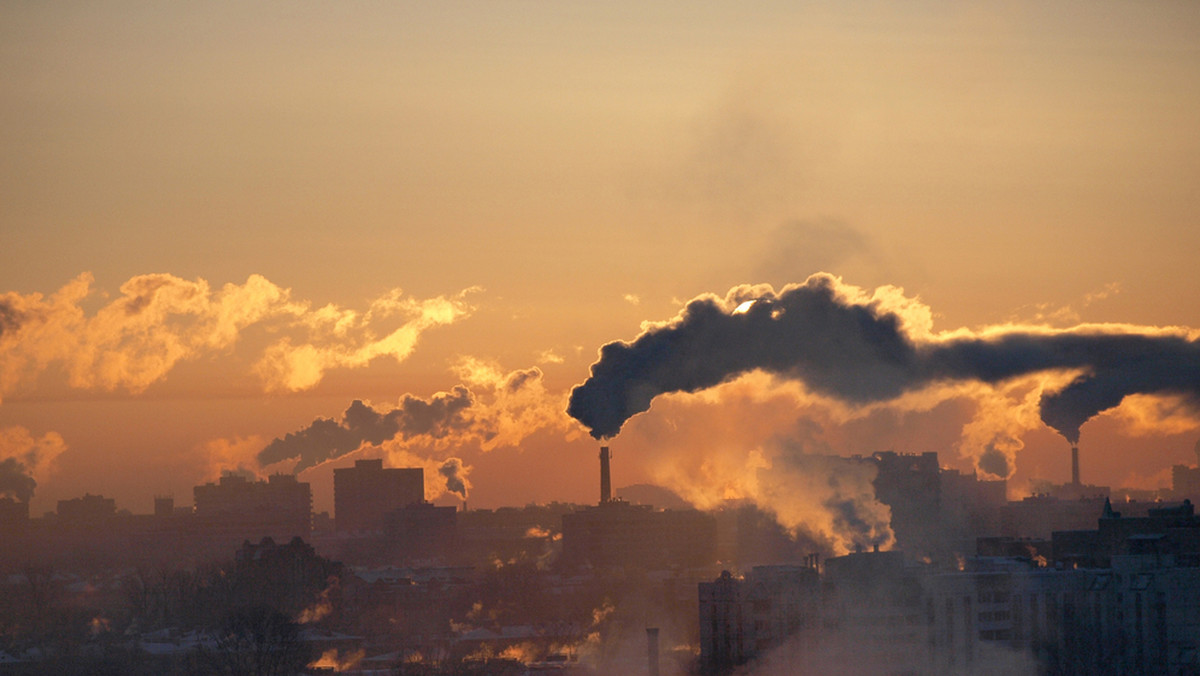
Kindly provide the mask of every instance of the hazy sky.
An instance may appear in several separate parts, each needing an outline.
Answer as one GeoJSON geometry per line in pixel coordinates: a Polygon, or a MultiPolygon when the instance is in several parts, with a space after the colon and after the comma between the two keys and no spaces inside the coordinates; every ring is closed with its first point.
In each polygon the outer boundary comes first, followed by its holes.
{"type": "MultiPolygon", "coordinates": [[[[116,497],[120,507],[147,513],[154,493],[191,503],[191,487],[233,467],[254,468],[258,450],[320,417],[339,420],[355,398],[381,412],[466,385],[475,416],[459,427],[376,443],[339,461],[385,452],[392,461],[464,459],[478,506],[595,498],[596,443],[563,413],[569,388],[584,381],[600,346],[676,316],[687,299],[744,284],[788,285],[823,270],[866,292],[891,284],[930,312],[936,332],[1026,323],[1064,328],[1084,322],[1200,328],[1200,126],[1200,3],[1180,2],[936,3],[665,2],[295,3],[5,3],[0,6],[0,294],[0,456],[21,458],[38,481],[34,513],[86,491],[116,497]]],[[[837,453],[937,450],[947,464],[970,470],[983,420],[1019,407],[1032,384],[859,414],[813,409],[807,395],[752,377],[702,396],[665,398],[613,440],[615,482],[696,483],[725,465],[751,468],[782,446],[837,453]]],[[[1130,402],[1087,423],[1080,443],[1086,482],[1164,485],[1170,464],[1189,461],[1200,429],[1193,409],[1170,398],[1130,402]]],[[[1068,478],[1068,444],[1046,427],[1014,422],[1015,486],[1033,477],[1068,478]]],[[[329,464],[304,471],[321,509],[330,509],[329,464]]]]}

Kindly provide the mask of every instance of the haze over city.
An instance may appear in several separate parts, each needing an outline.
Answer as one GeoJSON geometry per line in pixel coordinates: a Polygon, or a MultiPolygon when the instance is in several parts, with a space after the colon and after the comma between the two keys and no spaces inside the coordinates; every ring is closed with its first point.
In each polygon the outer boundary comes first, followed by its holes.
{"type": "Polygon", "coordinates": [[[0,674],[55,673],[386,673],[420,674],[643,673],[664,674],[885,673],[1064,673],[1197,673],[1200,572],[1200,252],[1200,4],[1193,2],[655,2],[596,3],[6,3],[0,6],[0,542],[0,614],[0,674]],[[250,653],[284,658],[272,669],[231,667],[250,653]]]}
{"type": "MultiPolygon", "coordinates": [[[[144,510],[155,493],[185,497],[193,485],[235,468],[264,474],[262,449],[322,418],[338,421],[357,399],[381,415],[412,399],[428,402],[471,393],[460,425],[344,444],[302,468],[320,509],[329,509],[331,468],[389,454],[432,464],[461,457],[479,506],[591,498],[594,442],[565,411],[570,389],[585,380],[601,346],[672,320],[690,299],[752,284],[781,290],[824,271],[847,296],[903,312],[903,332],[918,341],[1019,330],[1086,330],[1195,339],[1199,304],[1195,115],[1200,98],[1194,37],[1200,13],[1191,3],[1113,4],[990,3],[969,7],[763,3],[738,8],[678,3],[445,7],[266,4],[253,7],[18,5],[3,8],[3,74],[0,386],[3,455],[23,461],[37,482],[32,513],[89,490],[116,498],[121,509],[144,510]]],[[[1018,494],[1031,478],[1066,479],[1070,445],[1037,417],[1034,402],[1088,365],[991,381],[923,385],[863,401],[750,369],[693,392],[663,396],[611,441],[621,481],[695,487],[697,501],[746,491],[730,476],[750,457],[768,465],[786,448],[838,453],[938,450],[947,464],[970,471],[990,447],[1012,462],[981,468],[1007,477],[1018,494]]],[[[1163,486],[1171,464],[1190,460],[1198,429],[1194,400],[1176,390],[1122,397],[1080,428],[1086,480],[1112,486],[1163,486]]]]}

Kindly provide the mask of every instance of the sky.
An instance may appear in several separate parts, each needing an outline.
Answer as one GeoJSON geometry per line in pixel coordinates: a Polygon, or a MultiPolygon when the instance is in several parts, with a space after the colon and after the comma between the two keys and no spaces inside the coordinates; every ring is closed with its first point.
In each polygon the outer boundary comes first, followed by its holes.
{"type": "MultiPolygon", "coordinates": [[[[597,440],[566,410],[572,388],[587,381],[602,346],[678,324],[690,300],[703,296],[734,318],[739,300],[823,284],[848,304],[893,317],[917,346],[1015,331],[1169,335],[1194,345],[1200,325],[1200,190],[1200,6],[1193,2],[854,2],[617,2],[4,3],[0,8],[0,458],[36,480],[33,514],[86,492],[115,498],[119,508],[146,514],[156,494],[190,505],[192,487],[231,471],[294,471],[312,484],[317,510],[332,509],[331,470],[368,456],[425,468],[430,495],[480,506],[597,499],[597,440]]],[[[612,438],[614,484],[661,483],[699,504],[766,494],[764,476],[808,453],[937,452],[947,467],[1001,471],[1017,496],[1035,479],[1069,479],[1069,442],[1038,418],[1038,398],[1064,389],[1088,364],[1023,373],[994,382],[934,382],[891,396],[849,400],[791,373],[741,369],[695,391],[661,391],[612,438]]],[[[1084,422],[1079,441],[1084,481],[1111,486],[1167,486],[1171,464],[1194,463],[1200,418],[1185,386],[1134,392],[1084,422]]]]}

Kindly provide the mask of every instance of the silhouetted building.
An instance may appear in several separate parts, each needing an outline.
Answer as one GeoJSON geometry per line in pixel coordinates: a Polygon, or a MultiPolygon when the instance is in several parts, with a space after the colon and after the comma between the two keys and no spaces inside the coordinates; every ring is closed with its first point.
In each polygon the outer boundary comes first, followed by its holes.
{"type": "Polygon", "coordinates": [[[795,642],[798,650],[811,650],[816,633],[820,582],[813,558],[808,565],[757,566],[743,579],[735,578],[725,570],[716,581],[699,583],[699,619],[701,662],[708,672],[726,671],[787,642],[795,642]]]}
{"type": "MultiPolygon", "coordinates": [[[[1033,552],[1045,552],[1045,543],[993,537],[980,542],[981,551],[1019,554],[965,559],[958,570],[905,564],[899,552],[853,554],[828,560],[818,590],[818,602],[805,605],[788,658],[835,666],[843,673],[901,674],[1036,673],[1083,676],[1104,673],[1146,676],[1200,674],[1200,522],[1190,503],[1150,509],[1146,516],[1127,517],[1106,504],[1094,530],[1055,533],[1050,561],[1033,552]]],[[[731,665],[760,657],[779,641],[774,633],[770,642],[758,645],[770,604],[761,603],[752,573],[743,581],[726,574],[714,582],[699,585],[701,662],[706,671],[727,671],[731,665]]],[[[797,585],[758,591],[786,607],[797,585]]]]}
{"type": "Polygon", "coordinates": [[[57,501],[57,512],[59,523],[65,526],[95,526],[112,519],[116,514],[115,500],[98,495],[86,494],[82,497],[57,501]]]}
{"type": "Polygon", "coordinates": [[[694,510],[655,510],[648,506],[635,506],[619,500],[611,501],[562,516],[563,549],[562,562],[569,566],[585,564],[602,567],[620,567],[661,568],[673,566],[691,567],[708,565],[716,561],[716,521],[713,516],[694,510]]]}
{"type": "MultiPolygon", "coordinates": [[[[942,469],[939,475],[943,518],[959,525],[965,534],[999,534],[1001,530],[1001,511],[1007,503],[1007,482],[1003,480],[981,480],[973,473],[969,475],[948,469],[942,469]]],[[[959,551],[970,551],[969,548],[959,551]]]]}
{"type": "Polygon", "coordinates": [[[166,518],[174,516],[175,509],[173,497],[164,496],[155,496],[154,501],[154,516],[161,518],[166,518]]]}
{"type": "Polygon", "coordinates": [[[382,459],[356,460],[354,467],[334,469],[334,517],[337,530],[343,532],[379,532],[384,528],[386,515],[395,510],[424,501],[424,474],[422,468],[384,468],[382,459]]]}
{"type": "Polygon", "coordinates": [[[444,562],[454,551],[457,540],[457,509],[453,507],[439,507],[424,501],[424,472],[422,468],[384,468],[382,459],[357,460],[354,467],[334,469],[335,512],[334,519],[337,534],[321,539],[321,546],[342,560],[357,565],[397,565],[433,561],[444,562]]]}
{"type": "Polygon", "coordinates": [[[876,465],[877,473],[873,483],[876,499],[891,509],[891,528],[895,535],[898,549],[913,557],[946,563],[973,551],[976,538],[997,535],[1001,533],[1000,513],[1006,502],[1006,482],[1002,480],[981,480],[974,474],[969,475],[940,467],[935,452],[915,453],[878,452],[862,460],[876,465]]]}
{"type": "Polygon", "coordinates": [[[851,553],[825,561],[821,588],[820,617],[821,636],[819,644],[824,663],[844,665],[846,673],[897,674],[920,674],[927,660],[927,647],[921,577],[923,569],[905,565],[904,556],[900,551],[851,553]]]}
{"type": "Polygon", "coordinates": [[[266,481],[251,481],[239,475],[223,475],[218,482],[194,487],[194,522],[197,533],[200,537],[214,544],[229,543],[239,544],[245,540],[254,541],[267,537],[286,542],[295,537],[308,538],[311,531],[312,498],[310,485],[299,481],[292,475],[274,474],[266,481]]]}
{"type": "Polygon", "coordinates": [[[1193,498],[1200,499],[1200,467],[1191,467],[1183,465],[1173,465],[1172,470],[1172,494],[1177,498],[1193,498]]]}
{"type": "Polygon", "coordinates": [[[1162,506],[1149,509],[1146,516],[1123,516],[1106,499],[1097,529],[1055,532],[1052,539],[1054,560],[1065,565],[1094,568],[1108,568],[1115,556],[1137,554],[1167,557],[1174,561],[1188,561],[1200,566],[1200,560],[1195,560],[1200,554],[1200,518],[1195,515],[1193,505],[1187,500],[1176,506],[1162,506]]]}
{"type": "Polygon", "coordinates": [[[393,560],[400,561],[430,558],[443,558],[450,553],[455,543],[457,516],[457,509],[452,506],[438,506],[425,502],[419,502],[391,511],[385,515],[384,537],[393,544],[398,554],[393,560]]]}
{"type": "Polygon", "coordinates": [[[1018,538],[1001,536],[982,537],[977,540],[976,553],[978,557],[996,558],[1023,559],[1040,566],[1046,566],[1053,557],[1052,543],[1050,539],[1018,538]]]}
{"type": "Polygon", "coordinates": [[[610,454],[608,447],[602,447],[600,454],[600,501],[598,505],[562,515],[562,563],[568,566],[591,565],[601,567],[665,568],[674,566],[693,567],[708,565],[716,561],[716,520],[712,515],[694,510],[655,510],[650,505],[632,505],[611,495],[610,454]]]}
{"type": "Polygon", "coordinates": [[[730,566],[742,570],[764,565],[789,565],[822,548],[820,544],[811,539],[802,531],[793,533],[781,525],[773,514],[752,503],[737,501],[727,501],[721,508],[713,512],[717,530],[717,558],[723,566],[730,566]]]}
{"type": "Polygon", "coordinates": [[[0,532],[7,532],[18,529],[23,530],[28,527],[29,519],[29,506],[27,502],[0,496],[0,532]]]}
{"type": "Polygon", "coordinates": [[[30,530],[29,507],[27,502],[16,500],[6,497],[0,497],[0,541],[7,543],[0,555],[0,563],[6,563],[17,560],[22,552],[26,552],[28,547],[27,540],[30,530]]]}

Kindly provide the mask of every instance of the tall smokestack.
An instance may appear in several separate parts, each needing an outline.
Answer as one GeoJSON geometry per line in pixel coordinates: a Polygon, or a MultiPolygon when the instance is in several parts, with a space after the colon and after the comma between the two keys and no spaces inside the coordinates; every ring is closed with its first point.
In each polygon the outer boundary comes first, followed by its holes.
{"type": "Polygon", "coordinates": [[[647,641],[648,676],[659,676],[659,628],[646,628],[647,641]]]}
{"type": "Polygon", "coordinates": [[[600,450],[600,503],[605,504],[611,502],[612,496],[610,470],[610,452],[608,446],[602,446],[600,450]]]}
{"type": "Polygon", "coordinates": [[[1080,485],[1079,458],[1078,449],[1078,445],[1072,445],[1071,454],[1072,484],[1076,486],[1080,485]]]}

